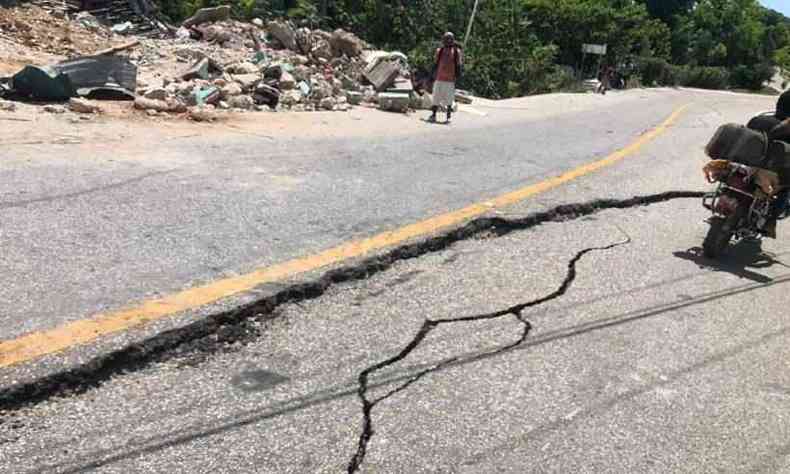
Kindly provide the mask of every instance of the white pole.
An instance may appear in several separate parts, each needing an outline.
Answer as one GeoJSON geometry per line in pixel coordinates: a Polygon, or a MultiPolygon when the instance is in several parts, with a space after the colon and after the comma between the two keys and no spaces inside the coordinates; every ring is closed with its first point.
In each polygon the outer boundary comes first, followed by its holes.
{"type": "Polygon", "coordinates": [[[468,42],[471,32],[474,19],[477,11],[479,0],[475,0],[472,13],[468,24],[466,33],[464,38],[463,47],[468,50],[468,42]]]}

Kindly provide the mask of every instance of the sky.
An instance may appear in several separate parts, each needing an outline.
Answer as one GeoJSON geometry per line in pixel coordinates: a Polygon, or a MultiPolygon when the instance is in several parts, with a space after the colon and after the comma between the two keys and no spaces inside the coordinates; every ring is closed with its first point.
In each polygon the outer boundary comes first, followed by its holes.
{"type": "Polygon", "coordinates": [[[760,3],[767,7],[781,12],[786,16],[790,17],[790,0],[760,0],[760,3]]]}

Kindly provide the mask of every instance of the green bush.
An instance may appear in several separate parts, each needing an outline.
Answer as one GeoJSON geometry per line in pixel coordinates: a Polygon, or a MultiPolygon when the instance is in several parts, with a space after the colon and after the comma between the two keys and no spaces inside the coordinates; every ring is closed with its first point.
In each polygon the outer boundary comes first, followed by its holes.
{"type": "Polygon", "coordinates": [[[706,89],[726,89],[729,83],[730,74],[725,68],[719,67],[691,66],[679,67],[679,85],[686,87],[690,87],[706,89]]]}
{"type": "Polygon", "coordinates": [[[636,74],[640,76],[643,85],[648,87],[659,86],[674,86],[678,84],[678,68],[673,66],[663,59],[649,57],[647,58],[639,58],[637,61],[636,74]]]}
{"type": "Polygon", "coordinates": [[[770,64],[765,63],[752,66],[740,65],[732,69],[731,80],[732,87],[753,90],[759,90],[763,88],[764,83],[772,78],[774,74],[774,67],[770,64]]]}

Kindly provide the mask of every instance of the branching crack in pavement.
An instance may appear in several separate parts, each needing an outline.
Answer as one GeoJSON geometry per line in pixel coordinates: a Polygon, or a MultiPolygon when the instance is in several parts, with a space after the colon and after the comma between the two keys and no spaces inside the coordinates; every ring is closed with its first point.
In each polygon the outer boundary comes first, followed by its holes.
{"type": "Polygon", "coordinates": [[[504,352],[521,344],[526,340],[532,327],[522,314],[526,309],[540,305],[563,296],[577,277],[576,266],[583,256],[594,251],[608,250],[632,242],[629,236],[625,240],[602,247],[592,247],[581,250],[569,261],[565,279],[556,290],[547,295],[525,303],[520,303],[505,309],[494,312],[463,317],[442,319],[426,319],[412,340],[396,355],[363,370],[358,377],[359,386],[357,394],[362,403],[363,419],[363,426],[357,450],[348,465],[348,473],[351,474],[358,471],[364,461],[368,445],[374,434],[372,414],[374,408],[381,402],[402,391],[426,375],[457,361],[457,357],[449,358],[434,366],[420,372],[395,389],[380,397],[370,400],[367,395],[370,376],[380,370],[398,363],[419,347],[431,331],[444,324],[455,324],[498,319],[509,316],[515,316],[524,326],[520,338],[515,342],[490,352],[491,355],[504,352]]]}
{"type": "Polygon", "coordinates": [[[670,191],[624,199],[604,199],[581,203],[563,205],[515,219],[484,217],[473,220],[462,226],[424,240],[399,246],[386,253],[368,258],[358,263],[328,271],[313,281],[291,285],[271,295],[231,310],[211,315],[182,327],[166,331],[142,341],[97,357],[83,364],[28,381],[0,389],[0,416],[56,397],[80,394],[98,387],[115,376],[141,370],[155,363],[180,358],[193,359],[197,362],[219,351],[230,350],[233,344],[253,342],[262,335],[261,325],[276,318],[276,309],[284,304],[300,302],[321,297],[330,288],[339,284],[366,279],[391,267],[397,262],[444,250],[456,243],[486,233],[496,237],[533,228],[549,222],[559,222],[580,218],[608,209],[623,209],[665,202],[676,199],[699,198],[705,194],[699,191],[670,191]]]}

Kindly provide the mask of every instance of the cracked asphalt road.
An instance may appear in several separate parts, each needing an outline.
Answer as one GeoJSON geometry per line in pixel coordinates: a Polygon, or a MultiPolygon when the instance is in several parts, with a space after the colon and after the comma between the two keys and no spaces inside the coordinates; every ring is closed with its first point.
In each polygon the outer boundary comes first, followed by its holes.
{"type": "MultiPolygon", "coordinates": [[[[697,256],[706,229],[699,199],[679,198],[645,206],[605,210],[576,219],[552,222],[499,236],[492,232],[458,242],[446,249],[401,262],[365,280],[334,286],[319,298],[278,307],[275,319],[256,322],[261,335],[245,344],[234,344],[206,357],[181,356],[118,376],[82,394],[55,398],[5,414],[0,430],[0,469],[4,472],[347,472],[353,466],[365,433],[365,411],[358,395],[381,401],[369,413],[371,426],[358,472],[790,472],[790,354],[786,283],[790,280],[790,249],[785,241],[766,241],[760,249],[744,245],[715,267],[697,256]],[[476,316],[514,313],[513,307],[552,295],[565,281],[571,284],[559,295],[515,315],[495,319],[476,316]],[[438,324],[411,348],[425,322],[469,318],[463,324],[438,324]],[[586,248],[614,246],[626,235],[629,243],[587,253],[575,264],[575,279],[570,280],[569,263],[586,248]]],[[[602,198],[622,199],[674,190],[704,191],[701,148],[715,126],[766,109],[767,99],[695,94],[695,104],[677,125],[628,160],[498,213],[510,221],[560,205],[602,198]]]]}

